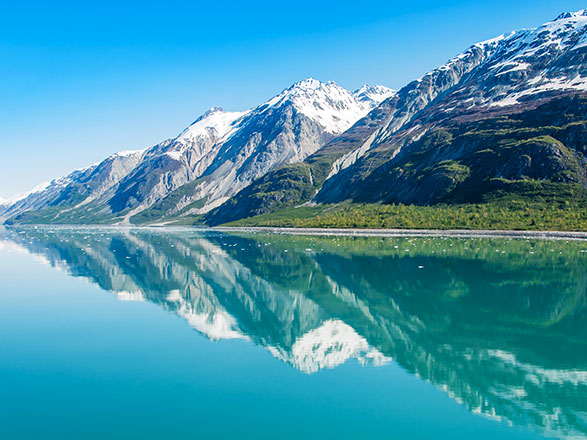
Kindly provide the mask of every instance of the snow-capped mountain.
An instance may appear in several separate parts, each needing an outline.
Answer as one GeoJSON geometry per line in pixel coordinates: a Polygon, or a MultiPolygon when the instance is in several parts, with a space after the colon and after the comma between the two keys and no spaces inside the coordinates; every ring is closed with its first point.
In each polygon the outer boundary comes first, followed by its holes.
{"type": "Polygon", "coordinates": [[[365,84],[360,88],[353,91],[352,94],[355,99],[369,107],[374,108],[382,102],[382,101],[395,94],[395,91],[384,86],[378,85],[373,86],[365,84]]]}
{"type": "MultiPolygon", "coordinates": [[[[583,10],[573,13],[564,13],[554,20],[536,28],[518,31],[476,44],[438,68],[409,84],[398,92],[383,121],[369,137],[356,144],[334,162],[328,179],[315,201],[330,202],[348,198],[369,198],[366,194],[359,195],[356,177],[365,167],[374,168],[372,151],[390,149],[384,158],[377,158],[377,167],[381,166],[381,160],[390,163],[409,153],[409,146],[430,131],[444,125],[528,112],[554,99],[587,92],[587,11],[583,10]],[[341,172],[352,166],[348,172],[341,172]]],[[[395,200],[407,202],[423,201],[422,196],[398,195],[395,200]]],[[[376,199],[388,197],[377,192],[376,199]]],[[[438,155],[433,161],[440,161],[438,155]]],[[[449,154],[447,159],[455,159],[449,154]]]]}
{"type": "Polygon", "coordinates": [[[332,82],[325,83],[312,79],[307,79],[291,86],[280,94],[249,112],[237,122],[231,133],[214,150],[214,158],[198,181],[190,184],[189,197],[185,188],[178,189],[184,199],[175,209],[181,209],[193,202],[197,204],[185,213],[201,213],[221,204],[257,178],[277,167],[302,161],[337,135],[343,132],[380,102],[393,94],[392,90],[382,87],[375,89],[368,100],[360,100],[351,93],[332,82]]]}
{"type": "Polygon", "coordinates": [[[49,210],[46,218],[39,218],[40,221],[70,222],[69,213],[74,208],[84,208],[77,220],[83,222],[84,216],[89,219],[94,215],[94,210],[85,208],[90,207],[90,202],[97,200],[116,184],[133,169],[138,165],[143,157],[144,150],[136,151],[126,150],[110,156],[101,162],[86,168],[78,169],[63,177],[42,184],[27,193],[15,197],[0,207],[0,219],[5,219],[29,211],[49,210]]]}
{"type": "Polygon", "coordinates": [[[587,185],[587,129],[584,122],[587,102],[587,11],[565,13],[536,28],[517,31],[475,44],[443,65],[395,92],[382,86],[364,86],[352,93],[331,82],[325,83],[310,78],[296,83],[259,106],[244,112],[228,112],[214,107],[176,137],[129,157],[111,174],[93,175],[93,168],[79,170],[14,203],[0,205],[0,217],[17,222],[98,222],[147,223],[201,215],[207,223],[216,224],[289,206],[311,203],[335,203],[343,201],[411,203],[422,204],[482,201],[484,191],[503,191],[498,182],[532,181],[587,185]]]}
{"type": "Polygon", "coordinates": [[[204,212],[221,203],[254,180],[275,167],[301,161],[348,128],[395,91],[382,86],[364,87],[352,93],[332,82],[325,83],[309,78],[295,84],[256,108],[242,112],[227,112],[220,108],[212,108],[177,136],[146,150],[118,153],[100,163],[53,181],[47,187],[38,189],[10,205],[4,205],[0,212],[2,218],[14,217],[25,212],[37,221],[62,222],[128,221],[139,213],[150,220],[150,208],[161,214],[173,214],[182,210],[188,213],[204,212]]]}
{"type": "MultiPolygon", "coordinates": [[[[512,181],[530,179],[545,181],[587,184],[585,157],[587,132],[584,124],[587,105],[580,97],[587,95],[587,11],[564,14],[536,28],[517,31],[475,44],[443,65],[407,85],[384,101],[356,124],[295,167],[277,169],[267,174],[208,215],[207,221],[213,225],[304,203],[335,203],[347,200],[362,202],[383,202],[427,204],[439,202],[480,202],[483,192],[495,189],[488,181],[502,178],[512,181]]],[[[355,91],[355,96],[365,96],[369,88],[355,91]]]]}

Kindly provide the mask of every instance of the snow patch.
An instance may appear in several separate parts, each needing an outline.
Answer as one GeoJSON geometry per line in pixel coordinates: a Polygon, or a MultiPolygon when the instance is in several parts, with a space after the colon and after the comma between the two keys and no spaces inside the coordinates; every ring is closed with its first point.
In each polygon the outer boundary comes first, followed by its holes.
{"type": "Polygon", "coordinates": [[[224,139],[234,126],[235,122],[250,112],[250,110],[239,112],[228,112],[219,107],[214,107],[205,113],[181,133],[175,140],[179,142],[188,140],[192,141],[202,137],[206,137],[210,136],[218,140],[224,139]]]}
{"type": "Polygon", "coordinates": [[[111,157],[115,158],[116,157],[130,157],[130,156],[143,154],[147,149],[142,149],[140,150],[124,150],[116,153],[111,156],[111,157]]]}
{"type": "Polygon", "coordinates": [[[395,92],[390,89],[380,86],[374,86],[369,89],[358,89],[363,91],[362,99],[331,81],[324,83],[312,78],[308,78],[293,85],[256,109],[265,111],[270,108],[278,107],[290,101],[297,110],[322,126],[326,132],[337,135],[345,131],[387,97],[395,92]]]}
{"type": "Polygon", "coordinates": [[[519,104],[521,98],[522,98],[546,92],[559,91],[587,91],[587,79],[579,76],[570,79],[568,78],[551,78],[551,79],[540,76],[533,79],[527,82],[530,87],[522,89],[521,91],[506,94],[503,98],[497,99],[490,103],[491,106],[495,106],[502,107],[519,104]]]}

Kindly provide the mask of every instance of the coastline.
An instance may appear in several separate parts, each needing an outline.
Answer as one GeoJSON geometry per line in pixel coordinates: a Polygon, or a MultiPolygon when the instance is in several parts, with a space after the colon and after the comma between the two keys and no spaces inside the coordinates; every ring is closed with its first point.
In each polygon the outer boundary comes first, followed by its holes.
{"type": "Polygon", "coordinates": [[[255,233],[266,233],[296,235],[323,236],[391,237],[442,237],[465,238],[513,238],[570,240],[587,241],[587,231],[559,231],[537,230],[500,230],[448,229],[378,229],[356,228],[316,228],[294,227],[244,226],[220,226],[210,227],[194,225],[167,225],[163,224],[141,225],[55,224],[28,224],[26,225],[0,225],[0,229],[29,229],[33,228],[74,229],[85,229],[89,228],[119,230],[155,230],[184,231],[188,230],[203,231],[255,233]]]}
{"type": "Polygon", "coordinates": [[[357,229],[335,228],[303,228],[281,227],[244,227],[218,226],[208,229],[223,232],[257,232],[297,235],[336,236],[395,237],[448,237],[465,238],[469,237],[486,238],[525,238],[571,240],[587,240],[587,232],[561,231],[534,231],[512,230],[479,230],[453,229],[449,230],[433,229],[357,229]]]}

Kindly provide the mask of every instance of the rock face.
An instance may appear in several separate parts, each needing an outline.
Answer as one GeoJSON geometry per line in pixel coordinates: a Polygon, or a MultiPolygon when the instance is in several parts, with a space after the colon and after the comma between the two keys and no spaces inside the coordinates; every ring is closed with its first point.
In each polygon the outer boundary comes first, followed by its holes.
{"type": "Polygon", "coordinates": [[[139,222],[178,213],[192,214],[208,211],[275,167],[301,161],[348,128],[394,92],[382,86],[366,86],[354,92],[349,92],[332,82],[324,83],[310,78],[295,84],[262,105],[246,112],[227,112],[219,108],[213,108],[199,118],[178,136],[141,152],[125,152],[110,157],[103,162],[86,169],[77,171],[11,203],[5,201],[0,208],[0,216],[5,219],[16,216],[16,221],[65,222],[91,223],[105,221],[139,222]]]}

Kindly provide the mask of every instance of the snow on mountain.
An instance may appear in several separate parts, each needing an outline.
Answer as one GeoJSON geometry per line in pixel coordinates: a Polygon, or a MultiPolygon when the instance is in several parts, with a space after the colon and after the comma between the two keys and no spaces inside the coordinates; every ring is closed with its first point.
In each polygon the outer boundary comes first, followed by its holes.
{"type": "Polygon", "coordinates": [[[380,86],[362,88],[359,98],[332,82],[324,83],[310,78],[294,84],[270,100],[250,110],[242,112],[227,112],[220,108],[212,108],[176,137],[146,150],[142,161],[99,202],[104,206],[108,205],[115,212],[128,211],[126,221],[171,195],[176,199],[169,214],[188,208],[188,213],[204,212],[218,205],[254,180],[274,168],[289,163],[301,161],[346,129],[380,102],[391,95],[394,91],[380,86]],[[192,203],[198,206],[190,209],[192,203]]]}
{"type": "Polygon", "coordinates": [[[574,18],[584,17],[587,16],[587,9],[583,9],[578,11],[570,12],[564,12],[559,15],[554,21],[557,21],[565,19],[574,18]]]}
{"type": "Polygon", "coordinates": [[[351,93],[331,81],[324,83],[312,78],[308,78],[296,83],[260,107],[264,111],[269,107],[279,107],[289,102],[299,111],[322,126],[327,133],[339,134],[347,129],[381,101],[393,94],[393,90],[380,86],[373,87],[365,86],[355,92],[351,93]]]}
{"type": "Polygon", "coordinates": [[[165,154],[169,155],[177,160],[189,149],[195,150],[196,154],[202,156],[209,152],[203,147],[206,145],[213,145],[229,136],[238,126],[235,122],[251,111],[237,112],[228,112],[219,107],[213,107],[201,116],[193,123],[175,138],[172,145],[166,149],[165,154]]]}
{"type": "Polygon", "coordinates": [[[8,200],[0,209],[0,219],[5,219],[29,211],[39,210],[49,206],[70,209],[79,206],[83,206],[102,195],[137,165],[143,156],[145,150],[125,150],[110,156],[103,161],[85,168],[78,169],[67,175],[42,184],[28,192],[8,200]]]}
{"type": "MultiPolygon", "coordinates": [[[[535,28],[518,31],[475,45],[486,48],[491,46],[492,50],[487,52],[484,62],[475,73],[475,83],[468,88],[468,107],[484,105],[505,106],[519,104],[536,96],[555,91],[578,91],[587,90],[587,71],[583,49],[587,46],[587,13],[583,10],[578,12],[562,14],[554,20],[535,28]],[[482,93],[474,93],[475,90],[482,93]]],[[[463,100],[462,91],[457,98],[463,100]]]]}
{"type": "MultiPolygon", "coordinates": [[[[310,78],[297,82],[259,106],[243,112],[228,112],[215,107],[203,115],[176,137],[141,152],[123,152],[85,170],[80,170],[22,197],[1,204],[0,217],[5,218],[48,207],[63,207],[62,213],[69,213],[78,206],[90,209],[95,217],[84,220],[76,213],[76,222],[124,217],[124,221],[149,221],[158,216],[203,214],[220,205],[258,178],[283,165],[301,162],[344,132],[348,142],[340,149],[346,153],[333,163],[328,179],[313,201],[322,202],[343,200],[353,175],[352,169],[373,151],[398,146],[386,159],[393,160],[405,144],[420,138],[430,129],[462,115],[472,118],[492,112],[508,113],[530,108],[555,96],[587,91],[587,10],[562,14],[554,20],[535,28],[517,31],[475,44],[446,63],[396,92],[383,86],[364,86],[351,93],[333,82],[323,82],[310,78]],[[355,131],[366,134],[352,137],[352,129],[367,115],[376,114],[367,127],[362,126],[355,131]]],[[[69,220],[68,214],[57,214],[61,220],[69,220]]]]}
{"type": "Polygon", "coordinates": [[[352,92],[353,97],[361,103],[365,103],[372,108],[376,107],[376,106],[389,97],[393,96],[397,93],[395,90],[379,85],[371,86],[366,84],[352,92]]]}
{"type": "Polygon", "coordinates": [[[376,106],[380,102],[393,94],[393,90],[383,87],[364,87],[357,96],[332,82],[325,83],[309,78],[294,84],[270,100],[252,110],[239,120],[238,127],[234,129],[217,151],[217,156],[204,173],[205,179],[194,188],[192,197],[184,201],[184,206],[196,200],[204,200],[203,206],[192,209],[190,213],[203,213],[223,203],[231,196],[271,170],[285,164],[300,162],[323,146],[330,140],[347,129],[376,106]]]}
{"type": "Polygon", "coordinates": [[[31,195],[42,192],[53,182],[47,181],[36,186],[30,190],[26,192],[16,195],[7,199],[2,200],[3,204],[7,205],[15,203],[28,197],[31,195]]]}
{"type": "MultiPolygon", "coordinates": [[[[40,193],[47,189],[53,182],[44,182],[39,184],[32,189],[23,193],[4,199],[0,201],[0,205],[9,206],[22,200],[23,200],[32,195],[40,193]]],[[[60,181],[57,178],[56,181],[60,181]]]]}
{"type": "Polygon", "coordinates": [[[3,205],[2,218],[14,217],[26,211],[41,210],[49,206],[62,208],[50,221],[67,222],[72,220],[86,222],[123,216],[123,222],[128,223],[140,213],[157,205],[171,195],[174,202],[166,205],[166,214],[173,214],[182,210],[192,213],[205,212],[223,202],[257,178],[278,166],[302,161],[352,125],[385,99],[393,95],[394,91],[382,86],[364,86],[352,93],[332,82],[325,83],[309,78],[294,84],[266,102],[250,110],[239,112],[228,112],[216,106],[202,115],[176,137],[162,142],[146,150],[120,152],[93,166],[75,172],[21,197],[18,204],[3,205]]]}
{"type": "Polygon", "coordinates": [[[468,119],[486,117],[489,112],[519,112],[534,108],[550,99],[563,95],[587,92],[587,12],[583,10],[578,12],[561,14],[558,18],[535,28],[517,31],[475,44],[440,67],[431,71],[399,90],[395,96],[395,102],[386,109],[378,128],[366,139],[362,139],[333,164],[329,177],[315,200],[319,202],[333,202],[349,196],[345,192],[351,185],[347,180],[354,172],[344,173],[377,148],[399,146],[386,160],[390,161],[400,153],[402,145],[417,140],[431,128],[462,115],[468,119]]]}
{"type": "Polygon", "coordinates": [[[484,106],[502,106],[518,104],[527,100],[534,95],[540,95],[548,91],[578,91],[587,90],[587,66],[585,62],[585,51],[579,51],[587,46],[587,13],[583,10],[578,12],[561,14],[558,18],[535,28],[512,32],[474,45],[442,66],[428,73],[419,80],[403,89],[400,94],[413,94],[416,84],[431,83],[433,87],[430,91],[432,97],[437,97],[438,93],[456,87],[442,99],[451,102],[443,105],[443,110],[452,112],[484,106]],[[447,81],[445,73],[450,73],[454,81],[447,81]]]}
{"type": "Polygon", "coordinates": [[[177,137],[176,140],[191,139],[210,134],[210,132],[214,133],[216,139],[221,139],[228,133],[236,120],[241,117],[249,113],[249,111],[239,112],[229,112],[225,111],[220,107],[213,107],[201,116],[177,137]]]}
{"type": "Polygon", "coordinates": [[[112,157],[110,158],[119,157],[126,157],[139,155],[145,152],[147,150],[145,149],[142,149],[138,150],[124,150],[116,153],[109,157],[112,157]]]}

